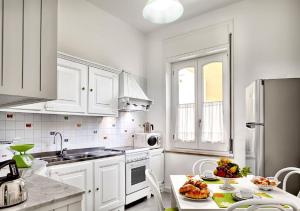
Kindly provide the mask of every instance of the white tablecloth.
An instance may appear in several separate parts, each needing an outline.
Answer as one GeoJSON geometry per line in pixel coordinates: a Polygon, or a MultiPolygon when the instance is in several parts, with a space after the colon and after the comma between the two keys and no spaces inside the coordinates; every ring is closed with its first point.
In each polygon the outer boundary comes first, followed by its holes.
{"type": "MultiPolygon", "coordinates": [[[[171,201],[172,207],[177,207],[181,211],[203,211],[205,210],[214,211],[227,210],[223,208],[219,208],[212,198],[205,201],[193,201],[186,199],[181,195],[179,193],[179,188],[184,184],[187,179],[185,175],[171,175],[170,178],[171,179],[172,197],[171,201]]],[[[284,191],[278,188],[274,190],[270,191],[266,191],[266,193],[270,195],[275,199],[285,199],[289,200],[294,203],[298,206],[298,210],[300,211],[300,199],[295,196],[284,191]]],[[[241,178],[237,180],[237,184],[233,184],[236,192],[241,188],[247,188],[251,189],[255,192],[265,192],[261,190],[260,190],[247,178],[241,178]]],[[[234,192],[232,191],[226,191],[219,188],[221,184],[209,184],[208,186],[209,190],[214,193],[234,192]]]]}

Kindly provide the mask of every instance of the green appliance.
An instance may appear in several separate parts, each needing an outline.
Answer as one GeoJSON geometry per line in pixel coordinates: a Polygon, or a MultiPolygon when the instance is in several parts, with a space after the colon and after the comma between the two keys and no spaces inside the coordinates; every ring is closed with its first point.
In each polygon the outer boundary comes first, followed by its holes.
{"type": "Polygon", "coordinates": [[[27,168],[31,167],[33,159],[34,159],[32,155],[28,154],[26,154],[26,152],[34,147],[34,144],[17,144],[19,145],[14,145],[10,146],[11,149],[17,152],[13,157],[13,158],[16,162],[18,168],[27,168]]]}

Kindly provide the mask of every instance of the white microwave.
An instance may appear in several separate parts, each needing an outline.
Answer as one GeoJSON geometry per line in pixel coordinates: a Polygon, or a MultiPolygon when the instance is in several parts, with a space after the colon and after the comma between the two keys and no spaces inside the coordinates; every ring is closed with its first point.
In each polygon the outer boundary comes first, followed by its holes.
{"type": "Polygon", "coordinates": [[[160,148],[161,146],[161,135],[158,133],[136,133],[134,136],[134,146],[137,147],[141,147],[156,148],[160,148]]]}

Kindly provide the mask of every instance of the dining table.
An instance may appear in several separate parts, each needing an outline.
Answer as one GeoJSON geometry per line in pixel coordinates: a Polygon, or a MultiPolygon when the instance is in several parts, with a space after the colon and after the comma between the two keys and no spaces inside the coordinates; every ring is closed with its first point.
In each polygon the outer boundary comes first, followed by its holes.
{"type": "MultiPolygon", "coordinates": [[[[251,182],[251,177],[247,177],[239,178],[235,179],[233,184],[234,190],[224,190],[220,188],[221,186],[220,181],[217,185],[211,182],[207,182],[208,189],[211,193],[211,196],[205,200],[201,200],[197,201],[188,199],[179,193],[179,189],[189,178],[185,175],[170,175],[171,189],[171,206],[176,207],[181,211],[217,211],[226,210],[229,204],[224,203],[224,206],[221,206],[216,203],[215,196],[230,195],[233,193],[245,188],[260,196],[268,196],[268,198],[279,199],[285,199],[294,203],[297,207],[298,211],[300,211],[300,198],[297,197],[277,187],[270,191],[264,191],[259,189],[256,185],[251,182]]],[[[291,210],[293,209],[287,206],[284,206],[286,210],[291,210]]],[[[201,179],[198,177],[196,176],[195,179],[201,179]]],[[[247,210],[242,208],[240,210],[247,210]]]]}

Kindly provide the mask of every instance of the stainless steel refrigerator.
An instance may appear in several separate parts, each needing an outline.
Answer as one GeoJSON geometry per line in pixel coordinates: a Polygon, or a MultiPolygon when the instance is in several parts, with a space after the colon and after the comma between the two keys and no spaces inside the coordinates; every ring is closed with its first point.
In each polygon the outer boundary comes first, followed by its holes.
{"type": "MultiPolygon", "coordinates": [[[[300,79],[279,79],[257,80],[250,84],[246,89],[246,126],[247,130],[246,137],[246,164],[251,167],[253,174],[263,176],[274,176],[277,171],[285,167],[300,167],[300,79]]],[[[300,186],[300,178],[296,176],[289,181],[287,186],[289,191],[293,193],[298,193],[300,186]]]]}

